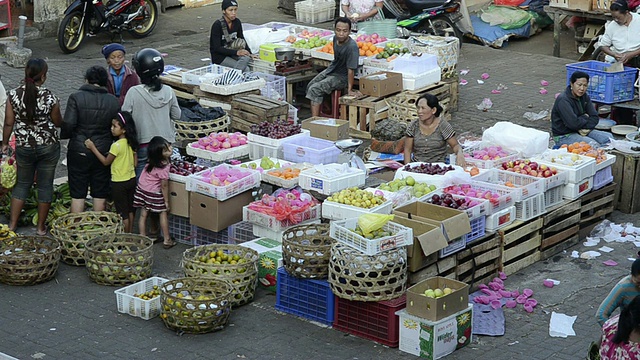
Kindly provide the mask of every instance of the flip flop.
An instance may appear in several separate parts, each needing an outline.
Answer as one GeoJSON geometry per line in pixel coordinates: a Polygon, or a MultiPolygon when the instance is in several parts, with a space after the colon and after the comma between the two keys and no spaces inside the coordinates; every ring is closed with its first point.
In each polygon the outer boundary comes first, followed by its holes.
{"type": "Polygon", "coordinates": [[[176,244],[177,246],[177,242],[176,242],[172,239],[170,239],[170,243],[163,243],[163,248],[165,249],[169,249],[175,246],[176,244]]]}

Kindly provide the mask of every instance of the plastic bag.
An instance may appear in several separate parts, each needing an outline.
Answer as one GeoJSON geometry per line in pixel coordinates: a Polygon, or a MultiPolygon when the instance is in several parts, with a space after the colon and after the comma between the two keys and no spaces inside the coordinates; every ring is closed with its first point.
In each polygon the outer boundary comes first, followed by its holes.
{"type": "Polygon", "coordinates": [[[501,146],[512,151],[521,153],[523,157],[530,157],[542,153],[548,148],[549,140],[549,133],[534,129],[514,124],[510,122],[497,122],[494,126],[485,130],[482,137],[484,142],[501,146]]]}
{"type": "Polygon", "coordinates": [[[600,238],[604,237],[608,234],[611,233],[612,230],[610,226],[611,222],[608,220],[603,220],[600,224],[596,225],[590,234],[590,237],[595,238],[600,238]]]}
{"type": "Polygon", "coordinates": [[[358,225],[362,231],[364,235],[370,234],[377,230],[381,229],[388,221],[393,220],[394,215],[379,214],[363,214],[358,219],[358,225]]]}
{"type": "Polygon", "coordinates": [[[531,20],[532,16],[526,11],[518,8],[505,6],[495,6],[491,5],[487,10],[483,10],[480,17],[482,21],[489,23],[492,26],[498,26],[505,30],[516,29],[520,28],[527,24],[531,20]]]}

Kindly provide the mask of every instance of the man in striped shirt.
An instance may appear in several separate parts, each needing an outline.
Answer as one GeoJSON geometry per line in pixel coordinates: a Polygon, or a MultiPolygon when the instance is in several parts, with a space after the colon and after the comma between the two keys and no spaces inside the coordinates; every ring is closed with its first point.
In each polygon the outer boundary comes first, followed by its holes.
{"type": "Polygon", "coordinates": [[[622,308],[630,304],[633,299],[640,294],[640,258],[634,261],[631,267],[631,275],[626,276],[617,283],[600,305],[597,311],[596,316],[600,325],[603,325],[606,321],[618,307],[622,308]]]}

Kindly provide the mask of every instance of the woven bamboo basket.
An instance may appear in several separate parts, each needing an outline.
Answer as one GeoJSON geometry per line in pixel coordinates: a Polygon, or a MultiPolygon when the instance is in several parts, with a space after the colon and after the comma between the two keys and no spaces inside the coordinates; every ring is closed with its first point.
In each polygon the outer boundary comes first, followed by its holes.
{"type": "Polygon", "coordinates": [[[337,243],[332,246],[329,267],[329,282],[333,293],[340,298],[357,301],[378,301],[389,300],[399,297],[406,291],[407,275],[407,253],[404,247],[387,251],[374,255],[366,255],[359,251],[341,243],[337,243]]]}
{"type": "Polygon", "coordinates": [[[134,234],[123,233],[119,234],[110,234],[94,238],[87,242],[84,254],[88,274],[92,281],[102,285],[121,286],[133,283],[149,278],[152,274],[153,256],[153,240],[145,236],[134,234]]]}
{"type": "Polygon", "coordinates": [[[196,122],[174,121],[176,132],[176,141],[180,141],[184,140],[189,141],[196,141],[200,138],[208,136],[210,133],[214,133],[222,131],[228,131],[230,123],[230,119],[228,115],[224,115],[224,116],[211,120],[202,121],[196,122]]]}
{"type": "Polygon", "coordinates": [[[428,35],[411,38],[409,48],[412,53],[425,53],[435,55],[437,56],[438,65],[441,69],[442,79],[447,79],[457,75],[456,71],[457,67],[460,44],[460,40],[456,37],[444,37],[429,35],[428,35]]]}
{"type": "Polygon", "coordinates": [[[51,233],[60,243],[61,247],[62,261],[69,265],[80,266],[85,266],[84,254],[86,242],[91,239],[108,234],[123,233],[123,224],[122,219],[118,214],[110,212],[84,212],[82,213],[71,213],[54,220],[51,227],[51,233]]]}
{"type": "Polygon", "coordinates": [[[187,277],[213,278],[227,281],[232,284],[233,290],[230,299],[232,306],[239,306],[248,303],[253,299],[257,285],[258,277],[258,272],[257,263],[259,256],[257,251],[238,245],[209,244],[188,249],[183,253],[182,266],[187,277]],[[221,263],[225,257],[235,257],[237,263],[221,263]]]}
{"type": "Polygon", "coordinates": [[[331,250],[331,245],[336,241],[329,236],[330,228],[329,224],[312,224],[293,227],[284,232],[282,243],[283,262],[285,270],[290,274],[298,278],[317,279],[323,279],[327,277],[329,268],[328,268],[331,250]]]}
{"type": "Polygon", "coordinates": [[[229,282],[219,279],[197,278],[180,278],[178,279],[170,280],[161,285],[162,292],[160,297],[161,309],[160,316],[167,328],[188,333],[199,334],[222,330],[227,323],[231,309],[230,299],[233,288],[229,282]]]}
{"type": "Polygon", "coordinates": [[[20,236],[0,241],[0,282],[10,285],[33,285],[51,280],[55,275],[58,268],[60,257],[60,245],[58,241],[49,237],[37,236],[20,236]]]}

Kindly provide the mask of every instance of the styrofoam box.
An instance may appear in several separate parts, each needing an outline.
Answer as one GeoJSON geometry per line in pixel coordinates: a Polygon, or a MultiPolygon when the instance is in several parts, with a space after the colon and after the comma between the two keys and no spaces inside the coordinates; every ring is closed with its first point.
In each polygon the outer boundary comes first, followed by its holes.
{"type": "Polygon", "coordinates": [[[186,150],[187,154],[200,158],[210,160],[221,162],[228,160],[240,158],[249,155],[249,145],[247,144],[215,152],[210,151],[193,147],[192,143],[188,143],[186,150]]]}
{"type": "Polygon", "coordinates": [[[610,154],[606,153],[608,154],[605,154],[606,158],[606,160],[596,164],[595,170],[596,172],[614,164],[616,161],[616,155],[610,154]]]}
{"type": "Polygon", "coordinates": [[[223,201],[250,189],[259,186],[261,177],[260,173],[256,170],[242,168],[238,170],[244,173],[247,172],[251,174],[228,185],[221,186],[217,186],[210,183],[204,177],[206,176],[216,168],[222,166],[229,168],[233,168],[230,165],[222,164],[210,169],[207,169],[189,176],[186,183],[186,190],[199,193],[205,195],[210,196],[219,200],[223,201]]]}
{"type": "Polygon", "coordinates": [[[544,195],[545,197],[545,209],[548,209],[564,202],[563,195],[566,184],[551,188],[545,191],[544,195]]]}
{"type": "Polygon", "coordinates": [[[533,218],[545,213],[545,197],[544,193],[540,193],[515,203],[516,213],[516,219],[518,220],[525,221],[533,218]]]}
{"type": "Polygon", "coordinates": [[[393,68],[394,72],[399,72],[405,75],[409,75],[418,76],[422,74],[430,72],[437,68],[440,71],[438,64],[436,55],[428,54],[425,53],[420,56],[412,56],[410,53],[409,56],[399,56],[395,61],[393,68]]]}
{"type": "Polygon", "coordinates": [[[332,221],[330,224],[330,237],[351,247],[362,252],[367,255],[375,255],[381,252],[401,247],[407,245],[412,244],[413,240],[413,229],[391,222],[387,222],[383,227],[383,231],[390,231],[393,235],[376,239],[367,239],[350,230],[355,230],[359,218],[345,219],[347,220],[332,221]]]}
{"type": "Polygon", "coordinates": [[[512,223],[516,218],[516,210],[515,206],[511,206],[486,217],[486,231],[495,231],[512,223]]]}
{"type": "Polygon", "coordinates": [[[530,159],[533,161],[558,169],[558,171],[563,171],[567,173],[567,183],[578,183],[587,178],[595,175],[596,162],[595,159],[590,157],[568,153],[562,149],[557,150],[548,150],[538,157],[530,159]],[[556,155],[560,155],[564,157],[569,156],[578,156],[583,161],[581,164],[574,166],[560,164],[546,159],[556,155]]]}
{"type": "Polygon", "coordinates": [[[333,142],[312,137],[307,138],[297,138],[287,142],[283,143],[284,160],[295,162],[307,162],[313,164],[327,164],[336,162],[340,153],[340,151],[333,142]]]}
{"type": "Polygon", "coordinates": [[[368,209],[347,205],[325,200],[322,206],[322,217],[326,219],[335,220],[340,220],[358,217],[361,215],[370,213],[385,214],[391,214],[393,207],[393,203],[389,200],[375,207],[368,209]]]}
{"type": "MultiPolygon", "coordinates": [[[[478,205],[468,208],[464,210],[467,214],[470,220],[476,219],[481,216],[485,216],[488,212],[490,208],[490,204],[488,200],[484,199],[480,199],[472,198],[479,203],[478,205]]],[[[424,202],[429,202],[434,195],[444,195],[440,189],[436,189],[430,193],[425,195],[418,199],[419,201],[424,202]]],[[[453,195],[453,199],[458,199],[465,198],[465,196],[457,195],[453,195]]]]}
{"type": "MultiPolygon", "coordinates": [[[[311,168],[301,171],[299,177],[299,184],[302,189],[308,190],[312,190],[325,195],[330,195],[341,190],[353,187],[359,187],[365,184],[366,178],[366,173],[364,170],[347,167],[348,172],[343,174],[343,175],[331,178],[317,172],[317,169],[311,168]]],[[[338,170],[344,167],[344,164],[328,164],[323,167],[338,170]]]]}
{"type": "Polygon", "coordinates": [[[301,133],[289,136],[284,138],[278,139],[273,139],[268,137],[262,136],[249,132],[247,135],[248,143],[256,143],[274,147],[278,147],[288,141],[295,139],[301,138],[310,137],[310,131],[305,129],[301,129],[301,133]]]}
{"type": "Polygon", "coordinates": [[[249,209],[249,205],[243,207],[243,221],[247,221],[260,226],[266,227],[274,231],[281,231],[306,221],[320,219],[321,215],[321,203],[300,213],[297,217],[300,221],[296,223],[289,219],[281,220],[277,220],[275,217],[249,209]]]}
{"type": "Polygon", "coordinates": [[[478,181],[482,181],[499,185],[503,185],[507,182],[511,182],[514,186],[509,188],[513,189],[514,200],[517,202],[527,198],[544,192],[544,179],[518,173],[492,168],[473,177],[474,180],[478,181]]]}
{"type": "Polygon", "coordinates": [[[403,90],[415,90],[437,83],[441,80],[441,68],[437,67],[433,69],[423,73],[417,75],[409,74],[403,74],[403,90]]]}
{"type": "Polygon", "coordinates": [[[159,315],[161,311],[160,295],[150,300],[144,300],[133,295],[138,294],[142,294],[152,290],[154,286],[159,286],[168,281],[168,279],[157,277],[152,277],[133,284],[116,290],[114,292],[116,296],[118,311],[121,313],[126,313],[147,320],[151,319],[159,315]]]}
{"type": "Polygon", "coordinates": [[[593,187],[593,181],[594,177],[593,176],[576,183],[578,184],[570,183],[566,184],[563,191],[563,198],[569,200],[573,200],[577,199],[586,193],[590,191],[593,187]]]}

